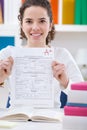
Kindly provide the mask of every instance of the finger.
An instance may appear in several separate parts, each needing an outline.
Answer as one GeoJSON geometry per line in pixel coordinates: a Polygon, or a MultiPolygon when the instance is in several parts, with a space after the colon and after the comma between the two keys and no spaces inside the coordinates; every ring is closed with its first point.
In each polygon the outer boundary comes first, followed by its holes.
{"type": "Polygon", "coordinates": [[[7,66],[8,64],[11,70],[14,62],[14,61],[12,57],[11,56],[7,58],[5,62],[6,62],[7,66]]]}
{"type": "Polygon", "coordinates": [[[64,64],[59,64],[53,67],[54,72],[55,71],[61,70],[61,69],[65,68],[64,64]]]}
{"type": "Polygon", "coordinates": [[[2,69],[8,74],[10,74],[12,69],[12,65],[11,62],[5,62],[1,65],[1,69],[2,69]]]}
{"type": "Polygon", "coordinates": [[[12,65],[13,65],[14,61],[12,57],[11,56],[9,57],[8,58],[12,65]]]}
{"type": "Polygon", "coordinates": [[[7,65],[9,63],[13,64],[13,58],[11,56],[6,59],[2,61],[5,63],[6,61],[7,65]]]}
{"type": "Polygon", "coordinates": [[[2,61],[4,60],[0,60],[0,67],[2,65],[2,61]]]}
{"type": "Polygon", "coordinates": [[[11,70],[9,66],[7,66],[4,70],[7,75],[10,75],[11,74],[11,70]]]}
{"type": "Polygon", "coordinates": [[[56,73],[58,76],[64,73],[64,69],[62,69],[56,72],[56,73]]]}
{"type": "Polygon", "coordinates": [[[52,63],[52,67],[53,67],[59,63],[57,61],[53,61],[52,63]]]}
{"type": "Polygon", "coordinates": [[[64,67],[59,68],[61,69],[57,68],[59,69],[53,71],[53,76],[57,78],[62,74],[64,73],[65,69],[64,67]]]}

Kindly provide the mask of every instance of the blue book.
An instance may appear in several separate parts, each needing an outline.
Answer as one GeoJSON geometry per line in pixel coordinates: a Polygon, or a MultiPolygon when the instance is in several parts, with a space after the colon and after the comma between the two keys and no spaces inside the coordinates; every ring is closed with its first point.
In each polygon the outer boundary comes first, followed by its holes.
{"type": "Polygon", "coordinates": [[[9,45],[10,45],[14,46],[15,44],[15,37],[13,36],[0,36],[0,50],[4,48],[9,45]]]}
{"type": "Polygon", "coordinates": [[[71,106],[76,107],[74,106],[79,107],[87,107],[87,104],[81,103],[75,103],[67,102],[66,106],[71,106]]]}

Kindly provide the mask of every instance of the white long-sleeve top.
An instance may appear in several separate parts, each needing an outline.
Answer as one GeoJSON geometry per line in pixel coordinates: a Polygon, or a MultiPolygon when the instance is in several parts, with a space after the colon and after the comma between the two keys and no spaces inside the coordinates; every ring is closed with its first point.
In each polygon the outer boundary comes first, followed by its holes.
{"type": "MultiPolygon", "coordinates": [[[[60,107],[60,94],[61,90],[65,92],[67,94],[69,92],[71,83],[83,81],[83,78],[79,69],[74,59],[68,50],[64,48],[56,47],[54,49],[54,59],[59,62],[65,64],[65,65],[69,79],[69,81],[68,85],[66,89],[64,89],[64,87],[60,85],[60,84],[54,77],[53,86],[55,89],[54,94],[54,98],[55,96],[54,105],[56,107],[60,107]]],[[[11,53],[12,51],[15,47],[13,46],[9,46],[5,48],[0,51],[0,60],[2,60],[12,55],[11,53]]],[[[8,83],[7,87],[10,88],[12,87],[10,85],[8,82],[7,85],[8,83]]],[[[8,81],[9,82],[9,78],[8,81]]]]}

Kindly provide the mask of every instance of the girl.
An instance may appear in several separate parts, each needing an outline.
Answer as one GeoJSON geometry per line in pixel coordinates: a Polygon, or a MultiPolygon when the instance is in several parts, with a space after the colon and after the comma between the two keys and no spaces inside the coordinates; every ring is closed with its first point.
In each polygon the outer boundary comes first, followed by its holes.
{"type": "MultiPolygon", "coordinates": [[[[55,31],[54,25],[53,22],[52,12],[50,2],[47,0],[25,0],[25,1],[20,8],[18,19],[19,19],[21,27],[21,31],[20,34],[22,39],[24,38],[26,39],[26,43],[25,47],[27,48],[38,47],[44,48],[48,48],[52,46],[50,44],[52,39],[54,39],[55,31]]],[[[71,83],[74,82],[78,82],[83,81],[82,75],[81,74],[73,58],[69,52],[64,48],[55,47],[54,50],[55,61],[52,62],[52,68],[54,79],[54,83],[55,91],[54,93],[55,97],[54,106],[56,107],[60,107],[60,94],[61,90],[62,90],[67,93],[67,92],[70,88],[71,83]]],[[[3,86],[6,81],[6,79],[9,79],[9,75],[11,74],[12,67],[14,62],[12,57],[11,56],[11,51],[9,51],[15,48],[10,46],[9,46],[0,51],[0,85],[3,86]]],[[[9,80],[8,81],[9,83],[9,80]]]]}

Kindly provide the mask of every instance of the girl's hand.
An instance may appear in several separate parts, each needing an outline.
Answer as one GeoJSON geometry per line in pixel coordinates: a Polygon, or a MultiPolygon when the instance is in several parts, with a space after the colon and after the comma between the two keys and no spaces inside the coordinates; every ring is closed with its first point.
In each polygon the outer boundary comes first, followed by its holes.
{"type": "Polygon", "coordinates": [[[53,75],[60,83],[60,84],[66,88],[68,84],[69,81],[68,76],[66,72],[66,69],[64,64],[56,62],[57,61],[53,61],[52,64],[53,75]]]}
{"type": "Polygon", "coordinates": [[[8,58],[4,60],[0,60],[0,83],[4,82],[4,81],[11,73],[12,68],[13,64],[13,58],[12,57],[8,57],[8,58]]]}

